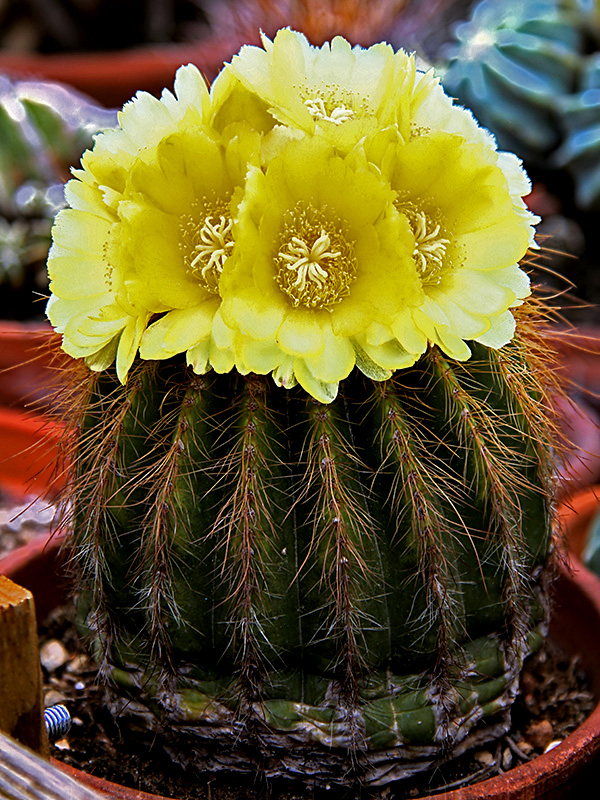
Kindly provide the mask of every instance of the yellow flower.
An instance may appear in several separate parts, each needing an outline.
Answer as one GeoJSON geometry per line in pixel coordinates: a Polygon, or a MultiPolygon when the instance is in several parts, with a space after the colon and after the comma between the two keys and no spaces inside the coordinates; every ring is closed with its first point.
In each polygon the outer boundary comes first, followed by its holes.
{"type": "Polygon", "coordinates": [[[124,276],[118,265],[119,220],[114,210],[104,199],[100,188],[80,180],[72,180],[66,185],[65,196],[71,207],[60,212],[53,228],[53,243],[49,253],[48,266],[52,294],[46,309],[48,317],[57,331],[63,334],[63,349],[75,358],[84,357],[92,369],[103,370],[116,359],[119,373],[124,377],[132,362],[149,315],[146,309],[133,306],[129,301],[124,284],[124,276]]]}
{"type": "MultiPolygon", "coordinates": [[[[452,99],[445,94],[441,85],[436,81],[425,91],[418,91],[416,100],[412,105],[412,130],[418,133],[441,131],[457,134],[467,142],[481,144],[483,157],[502,171],[505,177],[516,215],[520,216],[529,229],[528,237],[529,247],[537,248],[534,238],[536,225],[541,219],[528,211],[522,198],[531,192],[531,184],[520,160],[512,153],[497,150],[494,136],[486,129],[481,127],[468,109],[454,105],[452,99]]],[[[423,83],[423,79],[416,84],[423,83]]]]}
{"type": "Polygon", "coordinates": [[[174,95],[165,91],[160,101],[142,92],[121,112],[119,129],[99,135],[93,150],[83,156],[82,165],[65,189],[70,208],[59,214],[53,232],[54,240],[48,263],[52,293],[47,313],[55,328],[63,334],[63,348],[74,357],[84,357],[92,369],[104,369],[116,358],[118,376],[123,382],[141,344],[143,358],[165,358],[185,350],[196,371],[206,371],[210,358],[214,367],[225,372],[233,367],[232,353],[222,352],[212,338],[213,320],[219,309],[218,277],[232,249],[233,210],[252,154],[257,150],[257,135],[239,125],[224,145],[205,122],[211,116],[209,92],[198,70],[188,65],[177,72],[174,95]]]}
{"type": "Polygon", "coordinates": [[[143,334],[139,353],[143,359],[164,359],[184,351],[196,371],[202,373],[211,365],[219,372],[229,371],[233,366],[233,353],[222,351],[213,337],[213,324],[220,307],[219,277],[232,252],[234,241],[234,218],[247,168],[247,160],[255,150],[256,137],[246,130],[223,146],[206,132],[194,126],[187,128],[180,125],[180,130],[161,140],[151,161],[140,159],[131,170],[124,199],[120,206],[123,240],[121,258],[128,277],[128,293],[155,315],[161,315],[143,334]]]}
{"type": "Polygon", "coordinates": [[[395,125],[399,115],[403,121],[399,130],[410,115],[410,102],[427,94],[434,84],[432,75],[417,77],[414,58],[401,50],[395,53],[389,45],[383,43],[374,45],[367,49],[352,46],[340,36],[318,48],[310,45],[304,35],[289,29],[279,30],[273,41],[262,34],[263,48],[245,45],[218,77],[213,88],[215,98],[216,122],[218,127],[235,118],[247,118],[250,113],[262,132],[267,133],[276,122],[311,134],[319,133],[345,152],[364,136],[389,125],[395,125]]]}
{"type": "Polygon", "coordinates": [[[220,283],[223,321],[234,331],[233,344],[239,369],[264,374],[273,371],[276,381],[288,386],[297,381],[311,394],[326,403],[335,397],[339,383],[358,362],[362,370],[378,380],[389,376],[392,370],[413,364],[423,350],[381,340],[381,332],[405,307],[418,307],[424,296],[412,253],[412,234],[394,204],[395,193],[359,155],[343,158],[319,135],[290,142],[281,154],[273,158],[266,170],[251,169],[239,214],[234,252],[223,271],[220,283]]]}
{"type": "Polygon", "coordinates": [[[526,182],[518,182],[515,161],[507,161],[492,147],[489,138],[478,135],[469,141],[461,134],[429,129],[402,145],[395,141],[366,143],[368,157],[380,166],[396,193],[395,205],[413,235],[413,256],[424,294],[424,301],[417,307],[405,307],[390,326],[394,336],[404,347],[417,349],[429,342],[436,344],[452,357],[463,361],[471,355],[465,340],[475,340],[495,348],[501,347],[513,337],[515,324],[510,308],[519,304],[530,292],[528,275],[517,265],[532,242],[534,216],[520,208],[521,194],[528,190],[526,182]]]}
{"type": "Polygon", "coordinates": [[[138,352],[143,359],[165,359],[184,352],[194,371],[270,373],[283,387],[298,383],[324,403],[334,399],[340,383],[355,366],[376,381],[413,364],[432,343],[455,359],[468,359],[470,339],[498,349],[514,336],[512,309],[529,294],[529,279],[518,263],[534,243],[534,218],[522,200],[531,187],[519,161],[511,154],[498,152],[493,137],[447,97],[432,72],[418,71],[413,57],[384,45],[355,49],[339,37],[321,48],[313,48],[301,34],[285,29],[259,47],[245,47],[219,75],[210,93],[197,70],[190,66],[178,70],[174,95],[166,91],[159,101],[141,92],[120,114],[120,128],[100,135],[65,190],[70,207],[58,216],[49,261],[52,294],[47,312],[70,355],[84,357],[93,369],[103,369],[115,361],[122,382],[138,352]]]}

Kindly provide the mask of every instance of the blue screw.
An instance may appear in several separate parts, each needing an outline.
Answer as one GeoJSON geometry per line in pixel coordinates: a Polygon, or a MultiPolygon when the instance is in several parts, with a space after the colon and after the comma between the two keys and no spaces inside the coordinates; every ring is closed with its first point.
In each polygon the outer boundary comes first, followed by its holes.
{"type": "Polygon", "coordinates": [[[66,706],[59,704],[45,709],[44,714],[45,724],[49,739],[57,739],[69,732],[71,725],[71,716],[66,706]]]}

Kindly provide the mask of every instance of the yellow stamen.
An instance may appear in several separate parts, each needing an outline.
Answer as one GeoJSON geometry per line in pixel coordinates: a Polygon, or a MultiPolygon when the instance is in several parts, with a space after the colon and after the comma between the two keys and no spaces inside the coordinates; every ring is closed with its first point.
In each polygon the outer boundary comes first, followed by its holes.
{"type": "Polygon", "coordinates": [[[194,277],[198,279],[205,289],[214,294],[218,294],[218,282],[221,273],[234,245],[232,234],[233,221],[223,212],[227,206],[223,203],[213,204],[212,210],[207,202],[203,211],[205,215],[202,222],[202,213],[192,215],[185,220],[183,240],[182,244],[189,271],[194,277]],[[213,212],[206,214],[207,206],[213,212]]]}
{"type": "Polygon", "coordinates": [[[305,208],[297,208],[286,215],[286,223],[280,239],[280,246],[276,258],[279,268],[276,278],[278,285],[290,298],[294,306],[302,305],[311,308],[329,309],[349,293],[349,288],[356,274],[356,268],[352,245],[348,242],[341,229],[325,219],[323,213],[309,206],[305,208]]]}

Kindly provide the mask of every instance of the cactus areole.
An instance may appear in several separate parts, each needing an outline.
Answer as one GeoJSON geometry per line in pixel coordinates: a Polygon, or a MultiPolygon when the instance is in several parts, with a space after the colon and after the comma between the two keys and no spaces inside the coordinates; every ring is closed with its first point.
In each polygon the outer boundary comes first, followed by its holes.
{"type": "Polygon", "coordinates": [[[552,368],[538,333],[546,309],[530,296],[529,279],[519,262],[534,244],[534,218],[522,201],[530,185],[516,157],[496,150],[493,138],[444,94],[432,73],[417,71],[413,58],[386,45],[352,49],[341,37],[317,50],[294,31],[283,30],[261,47],[244,47],[208,90],[195,67],[183,67],[160,101],[142,92],[120,113],[120,128],[100,134],[65,189],[69,207],[57,216],[49,260],[52,295],[47,310],[67,352],[86,364],[74,370],[70,400],[73,474],[67,489],[71,549],[79,571],[78,617],[105,672],[146,705],[152,724],[179,747],[180,758],[200,765],[342,783],[357,777],[376,785],[412,774],[506,730],[524,658],[543,642],[552,529],[552,427],[547,400],[552,368]]]}

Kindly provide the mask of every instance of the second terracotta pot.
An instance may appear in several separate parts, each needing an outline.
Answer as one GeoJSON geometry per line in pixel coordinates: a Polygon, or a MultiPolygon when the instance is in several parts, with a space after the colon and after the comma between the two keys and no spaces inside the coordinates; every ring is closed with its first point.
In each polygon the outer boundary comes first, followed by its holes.
{"type": "MultiPolygon", "coordinates": [[[[591,796],[586,794],[588,782],[600,772],[600,629],[600,581],[574,560],[571,570],[563,569],[556,583],[555,601],[550,630],[551,637],[568,652],[580,654],[582,664],[590,676],[597,704],[590,717],[553,750],[505,773],[471,786],[434,795],[445,800],[560,800],[591,796]]],[[[41,539],[0,559],[0,571],[31,590],[35,597],[39,615],[43,616],[62,598],[65,588],[64,580],[59,577],[59,540],[41,539]]],[[[111,783],[55,762],[62,769],[86,784],[117,800],[155,800],[156,796],[111,783]]]]}

